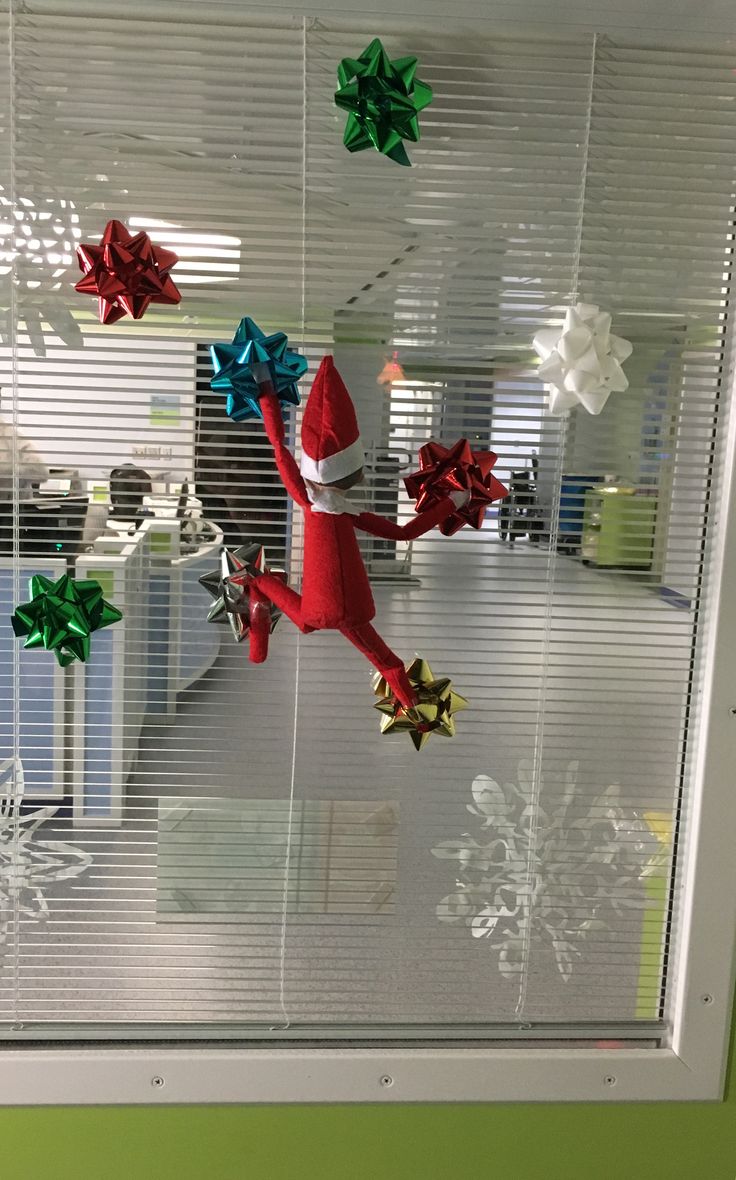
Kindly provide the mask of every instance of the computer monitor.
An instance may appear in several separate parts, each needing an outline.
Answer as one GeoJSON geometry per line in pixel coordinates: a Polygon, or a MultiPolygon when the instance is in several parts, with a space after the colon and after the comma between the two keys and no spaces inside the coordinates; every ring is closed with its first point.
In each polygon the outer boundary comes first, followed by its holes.
{"type": "MultiPolygon", "coordinates": [[[[42,497],[21,502],[19,506],[19,551],[21,555],[38,556],[76,556],[80,551],[88,503],[88,496],[66,496],[59,498],[42,497]]],[[[12,553],[12,517],[5,517],[0,532],[0,549],[4,554],[12,553]]]]}

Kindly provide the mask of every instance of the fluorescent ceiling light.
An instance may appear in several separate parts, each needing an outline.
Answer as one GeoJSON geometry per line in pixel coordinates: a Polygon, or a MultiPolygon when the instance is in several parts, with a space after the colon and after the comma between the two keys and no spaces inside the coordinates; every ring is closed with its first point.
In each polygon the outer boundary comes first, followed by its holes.
{"type": "Polygon", "coordinates": [[[132,216],[126,223],[131,230],[145,230],[159,244],[170,248],[181,258],[173,275],[177,285],[234,282],[239,277],[242,242],[240,238],[232,235],[183,229],[180,225],[152,217],[132,216]]]}

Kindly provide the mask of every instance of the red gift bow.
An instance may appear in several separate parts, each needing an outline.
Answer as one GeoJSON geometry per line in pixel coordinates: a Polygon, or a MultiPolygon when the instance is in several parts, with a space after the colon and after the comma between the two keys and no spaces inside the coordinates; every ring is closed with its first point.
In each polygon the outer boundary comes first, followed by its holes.
{"type": "Polygon", "coordinates": [[[106,225],[100,244],[82,243],[77,247],[78,261],[84,277],[74,285],[77,292],[97,296],[100,323],[112,324],[127,314],[139,320],[151,303],[178,304],[182,296],[168,273],[179,260],[174,252],[153,244],[148,234],[142,231],[132,236],[126,226],[118,220],[110,220],[106,225]]]}
{"type": "Polygon", "coordinates": [[[445,519],[439,526],[443,535],[451,536],[466,523],[479,530],[482,526],[486,509],[491,503],[507,496],[509,491],[491,472],[498,458],[495,453],[488,451],[473,452],[467,439],[462,438],[449,449],[436,442],[430,442],[421,447],[419,453],[420,469],[403,479],[409,496],[416,501],[415,508],[418,513],[426,510],[453,491],[462,490],[471,493],[468,502],[445,519]]]}

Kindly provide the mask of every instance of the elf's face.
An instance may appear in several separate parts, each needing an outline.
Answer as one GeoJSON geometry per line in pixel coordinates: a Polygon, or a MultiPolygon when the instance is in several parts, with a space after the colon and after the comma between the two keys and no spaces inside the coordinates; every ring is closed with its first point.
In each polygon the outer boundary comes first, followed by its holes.
{"type": "Polygon", "coordinates": [[[364,482],[364,469],[362,467],[349,475],[339,480],[332,483],[316,486],[322,486],[339,489],[345,491],[364,482]]]}

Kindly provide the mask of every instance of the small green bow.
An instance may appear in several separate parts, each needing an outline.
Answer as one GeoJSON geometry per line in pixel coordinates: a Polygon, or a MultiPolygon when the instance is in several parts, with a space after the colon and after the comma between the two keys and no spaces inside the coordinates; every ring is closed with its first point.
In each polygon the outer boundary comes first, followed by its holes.
{"type": "Polygon", "coordinates": [[[122,612],[104,600],[101,585],[95,580],[77,580],[65,573],[55,582],[42,575],[33,575],[30,580],[31,601],[17,607],[10,620],[16,637],[26,636],[24,648],[40,647],[54,651],[60,666],[66,666],[75,660],[86,661],[90,653],[90,637],[93,632],[122,620],[122,612]]]}
{"type": "Polygon", "coordinates": [[[432,101],[432,87],[414,77],[418,60],[414,57],[404,57],[391,62],[379,38],[375,38],[358,59],[344,58],[337,67],[338,89],[335,95],[336,105],[349,113],[344,135],[344,145],[351,152],[374,148],[399,164],[407,166],[411,164],[402,140],[418,143],[420,136],[418,113],[432,101]]]}

